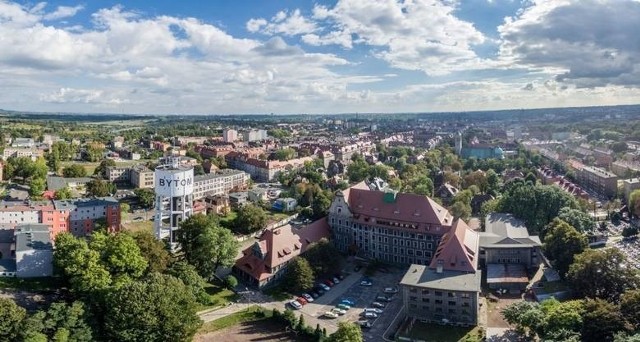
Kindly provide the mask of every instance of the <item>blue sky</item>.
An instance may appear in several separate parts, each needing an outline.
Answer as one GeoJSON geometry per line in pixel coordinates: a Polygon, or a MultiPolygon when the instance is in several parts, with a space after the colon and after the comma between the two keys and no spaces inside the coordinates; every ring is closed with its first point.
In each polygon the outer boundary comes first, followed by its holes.
{"type": "Polygon", "coordinates": [[[60,112],[95,112],[181,114],[399,112],[458,111],[497,109],[602,105],[638,103],[640,78],[640,20],[640,0],[403,0],[267,1],[62,1],[36,2],[0,0],[0,109],[60,112]]]}

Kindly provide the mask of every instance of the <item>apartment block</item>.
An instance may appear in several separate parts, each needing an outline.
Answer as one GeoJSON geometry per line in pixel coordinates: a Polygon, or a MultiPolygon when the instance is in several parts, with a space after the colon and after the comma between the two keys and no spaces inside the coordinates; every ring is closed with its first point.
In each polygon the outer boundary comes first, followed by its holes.
{"type": "Polygon", "coordinates": [[[194,200],[202,199],[208,196],[227,194],[231,192],[245,190],[251,177],[244,171],[225,169],[217,172],[208,174],[195,176],[194,181],[193,190],[194,200]]]}
{"type": "Polygon", "coordinates": [[[587,189],[609,198],[614,198],[617,194],[617,187],[618,177],[612,173],[596,167],[585,166],[576,172],[577,182],[583,187],[587,189]]]}
{"type": "Polygon", "coordinates": [[[154,188],[154,173],[155,172],[143,165],[138,165],[133,167],[129,170],[129,180],[132,186],[139,188],[154,188]]]}

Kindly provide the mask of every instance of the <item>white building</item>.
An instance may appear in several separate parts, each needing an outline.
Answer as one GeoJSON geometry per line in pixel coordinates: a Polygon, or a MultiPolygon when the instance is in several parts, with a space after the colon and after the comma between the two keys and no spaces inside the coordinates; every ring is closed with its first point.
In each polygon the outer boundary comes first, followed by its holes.
{"type": "Polygon", "coordinates": [[[249,174],[243,171],[238,170],[224,169],[217,172],[203,175],[195,176],[193,188],[193,194],[194,200],[198,200],[210,195],[216,195],[227,194],[233,191],[239,191],[245,189],[250,178],[249,174]]]}
{"type": "Polygon", "coordinates": [[[237,140],[238,138],[238,133],[236,130],[232,129],[225,129],[223,132],[223,138],[224,142],[233,142],[237,140]]]}

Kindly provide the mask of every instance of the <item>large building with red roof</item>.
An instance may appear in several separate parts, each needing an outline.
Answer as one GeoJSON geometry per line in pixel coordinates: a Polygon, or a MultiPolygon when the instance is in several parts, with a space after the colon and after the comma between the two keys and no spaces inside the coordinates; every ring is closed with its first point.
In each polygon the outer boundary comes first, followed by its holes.
{"type": "Polygon", "coordinates": [[[323,218],[304,227],[298,228],[288,225],[265,230],[259,240],[242,252],[242,257],[237,260],[232,271],[241,279],[253,286],[260,288],[264,287],[279,279],[283,274],[289,262],[294,258],[304,253],[310,245],[330,236],[327,220],[323,218]]]}
{"type": "Polygon", "coordinates": [[[374,259],[397,264],[413,264],[428,265],[431,261],[441,238],[452,228],[454,218],[446,209],[428,197],[405,193],[396,193],[370,190],[363,182],[343,191],[338,191],[329,210],[328,220],[332,230],[333,241],[337,248],[343,252],[369,259],[374,259]]]}

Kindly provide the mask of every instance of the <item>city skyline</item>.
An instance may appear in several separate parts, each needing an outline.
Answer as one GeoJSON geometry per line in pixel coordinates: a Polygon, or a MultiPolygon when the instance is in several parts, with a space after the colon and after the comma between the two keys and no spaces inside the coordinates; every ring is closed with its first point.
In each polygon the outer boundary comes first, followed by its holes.
{"type": "Polygon", "coordinates": [[[256,1],[202,3],[191,1],[177,3],[144,1],[84,3],[76,1],[28,2],[0,1],[0,109],[51,112],[182,114],[399,112],[428,112],[637,104],[640,97],[640,41],[633,35],[640,30],[640,1],[500,0],[472,1],[383,1],[349,0],[308,2],[282,1],[267,3],[256,1]]]}

